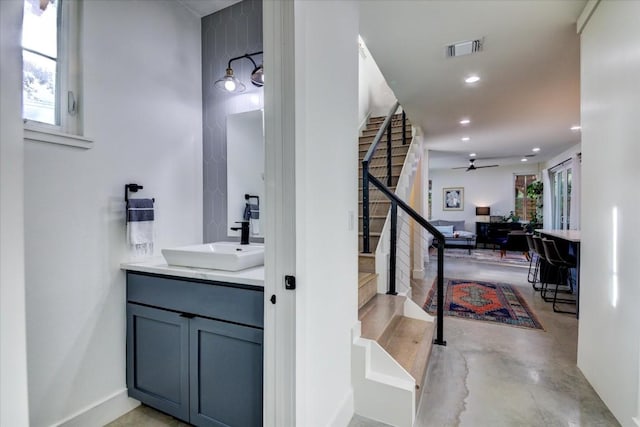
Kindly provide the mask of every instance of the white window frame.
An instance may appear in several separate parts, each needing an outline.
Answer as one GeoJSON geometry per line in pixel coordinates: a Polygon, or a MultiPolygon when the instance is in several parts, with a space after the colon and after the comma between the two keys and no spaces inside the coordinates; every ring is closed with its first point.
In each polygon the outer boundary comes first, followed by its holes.
{"type": "Polygon", "coordinates": [[[571,218],[575,213],[570,211],[570,206],[568,178],[569,171],[573,174],[573,160],[568,160],[555,167],[550,170],[551,198],[552,205],[551,209],[552,219],[552,227],[555,229],[559,229],[566,230],[570,229],[571,218]],[[562,182],[562,194],[558,194],[556,186],[556,178],[561,176],[562,182]],[[559,198],[562,198],[562,212],[558,207],[559,198]]]}
{"type": "Polygon", "coordinates": [[[81,148],[92,148],[93,140],[83,135],[83,106],[81,93],[82,77],[80,35],[81,0],[61,0],[60,5],[61,21],[58,26],[58,38],[56,104],[59,111],[59,124],[55,125],[24,119],[24,141],[45,142],[66,145],[81,148]],[[70,113],[70,99],[75,100],[75,109],[70,113]]]}

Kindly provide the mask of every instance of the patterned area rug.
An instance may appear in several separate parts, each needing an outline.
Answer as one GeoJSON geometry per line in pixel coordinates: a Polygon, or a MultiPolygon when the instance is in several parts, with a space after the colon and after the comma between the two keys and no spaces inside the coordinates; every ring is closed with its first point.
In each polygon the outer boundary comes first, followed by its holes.
{"type": "MultiPolygon", "coordinates": [[[[444,249],[445,258],[450,257],[460,259],[465,259],[476,262],[524,267],[529,268],[529,262],[526,258],[523,253],[509,251],[501,258],[499,249],[494,250],[490,249],[472,249],[470,255],[468,249],[446,248],[444,249]]],[[[436,252],[432,250],[429,254],[435,256],[436,252]]]]}
{"type": "MultiPolygon", "coordinates": [[[[498,323],[527,328],[544,329],[533,312],[518,291],[511,285],[503,283],[485,282],[470,280],[448,279],[444,278],[445,296],[444,315],[498,323]]],[[[436,312],[436,281],[434,281],[423,309],[433,316],[436,312]]]]}

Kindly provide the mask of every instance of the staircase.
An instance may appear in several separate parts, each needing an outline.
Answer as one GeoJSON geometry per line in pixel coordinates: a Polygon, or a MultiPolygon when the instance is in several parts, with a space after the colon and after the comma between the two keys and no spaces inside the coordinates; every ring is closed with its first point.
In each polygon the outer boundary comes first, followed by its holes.
{"type": "MultiPolygon", "coordinates": [[[[370,253],[363,253],[362,222],[362,187],[359,193],[359,283],[358,294],[360,329],[360,337],[366,340],[355,340],[356,353],[366,354],[365,359],[372,365],[365,368],[358,365],[356,371],[364,374],[356,379],[356,389],[360,388],[368,399],[356,400],[356,413],[394,425],[412,426],[429,359],[435,329],[433,319],[414,303],[403,296],[389,295],[379,292],[375,253],[390,207],[390,201],[372,185],[369,192],[370,206],[370,253]],[[385,405],[378,401],[385,398],[385,405]]],[[[398,113],[392,119],[392,169],[390,189],[394,191],[398,183],[404,162],[410,147],[412,135],[411,127],[407,121],[406,145],[402,145],[402,118],[398,113]]],[[[362,186],[362,160],[386,117],[375,117],[370,119],[359,140],[359,179],[362,186]]],[[[384,135],[370,163],[370,171],[379,179],[387,183],[387,139],[384,135]]]]}

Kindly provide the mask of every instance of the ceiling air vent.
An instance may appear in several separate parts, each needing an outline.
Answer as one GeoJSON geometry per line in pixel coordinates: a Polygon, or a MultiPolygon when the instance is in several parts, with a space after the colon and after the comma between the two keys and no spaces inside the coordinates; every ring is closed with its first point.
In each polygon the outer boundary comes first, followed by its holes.
{"type": "Polygon", "coordinates": [[[472,54],[481,51],[483,46],[483,39],[477,39],[475,40],[465,41],[449,45],[446,49],[446,57],[457,57],[472,54]]]}

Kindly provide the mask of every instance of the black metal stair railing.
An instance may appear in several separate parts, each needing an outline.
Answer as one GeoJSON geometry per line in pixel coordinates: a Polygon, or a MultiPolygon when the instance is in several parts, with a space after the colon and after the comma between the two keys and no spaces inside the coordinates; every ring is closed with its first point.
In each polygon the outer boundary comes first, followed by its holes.
{"type": "MultiPolygon", "coordinates": [[[[444,253],[444,235],[388,188],[392,185],[392,119],[400,104],[396,102],[389,112],[362,161],[363,237],[363,253],[370,253],[370,213],[369,184],[373,185],[390,201],[391,207],[389,282],[387,294],[396,295],[397,232],[398,224],[398,207],[405,212],[418,224],[432,234],[437,242],[438,265],[437,270],[437,285],[436,336],[434,343],[440,345],[446,345],[443,335],[444,297],[444,279],[443,275],[444,265],[443,259],[444,253]],[[387,136],[386,165],[387,172],[386,185],[370,172],[370,164],[379,143],[386,131],[387,136]]],[[[403,110],[402,115],[402,144],[406,146],[406,116],[403,110]]]]}

